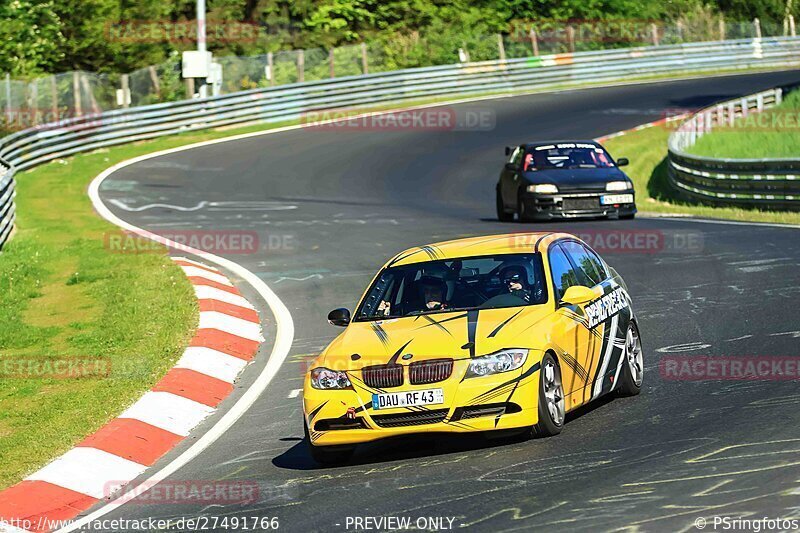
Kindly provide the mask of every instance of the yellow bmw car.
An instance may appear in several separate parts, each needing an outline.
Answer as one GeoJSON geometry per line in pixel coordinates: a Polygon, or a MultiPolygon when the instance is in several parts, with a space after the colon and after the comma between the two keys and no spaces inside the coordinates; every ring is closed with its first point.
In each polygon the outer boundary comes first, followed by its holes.
{"type": "Polygon", "coordinates": [[[373,280],[352,315],[348,309],[337,309],[328,314],[329,323],[346,328],[314,361],[304,380],[305,431],[313,458],[322,464],[347,461],[356,444],[397,435],[425,432],[477,432],[501,430],[522,430],[541,437],[560,433],[566,413],[613,391],[626,395],[638,394],[642,385],[643,358],[639,332],[626,287],[620,276],[580,239],[565,233],[519,233],[457,240],[408,249],[388,261],[373,280]]]}

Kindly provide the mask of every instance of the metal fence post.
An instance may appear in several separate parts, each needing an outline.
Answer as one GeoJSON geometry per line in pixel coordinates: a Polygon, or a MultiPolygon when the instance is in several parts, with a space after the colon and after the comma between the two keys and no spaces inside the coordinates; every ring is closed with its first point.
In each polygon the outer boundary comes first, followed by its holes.
{"type": "Polygon", "coordinates": [[[531,28],[529,34],[533,52],[534,57],[535,56],[539,56],[538,40],[536,32],[533,28],[531,28]]]}
{"type": "Polygon", "coordinates": [[[82,115],[82,108],[80,90],[79,75],[79,71],[73,71],[73,78],[72,82],[73,90],[73,112],[75,117],[78,117],[82,115]]]}
{"type": "Polygon", "coordinates": [[[304,82],[304,50],[297,50],[297,82],[304,82]]]}
{"type": "Polygon", "coordinates": [[[360,46],[361,50],[362,74],[368,74],[368,61],[367,46],[365,42],[362,42],[360,46]]]}
{"type": "Polygon", "coordinates": [[[274,59],[273,52],[267,52],[267,67],[269,74],[269,86],[275,86],[275,80],[274,59]]]}
{"type": "Polygon", "coordinates": [[[38,79],[35,79],[29,83],[30,93],[30,102],[29,107],[31,112],[33,125],[39,125],[38,100],[38,79]]]}
{"type": "Polygon", "coordinates": [[[651,23],[650,26],[651,33],[652,43],[654,46],[658,46],[659,44],[658,26],[654,23],[651,23]]]}
{"type": "Polygon", "coordinates": [[[128,108],[129,106],[128,100],[128,96],[130,92],[129,82],[129,78],[128,74],[122,74],[121,77],[122,102],[122,108],[128,108]]]}
{"type": "Polygon", "coordinates": [[[160,86],[160,82],[156,70],[154,66],[149,66],[148,68],[151,80],[155,93],[157,99],[159,100],[161,99],[160,86]]]}
{"type": "Polygon", "coordinates": [[[678,32],[678,38],[679,42],[683,42],[683,25],[682,21],[679,20],[676,24],[677,34],[678,32]]]}
{"type": "Polygon", "coordinates": [[[759,18],[754,18],[753,23],[756,39],[761,39],[762,35],[760,22],[759,18]]]}
{"type": "Polygon", "coordinates": [[[575,30],[572,25],[568,25],[566,29],[567,33],[568,44],[569,52],[574,53],[575,51],[575,30]]]}
{"type": "Polygon", "coordinates": [[[329,77],[334,79],[335,75],[335,68],[334,49],[332,46],[329,50],[328,56],[329,68],[329,77]]]}
{"type": "Polygon", "coordinates": [[[498,45],[499,60],[503,62],[507,61],[506,60],[506,55],[504,47],[503,39],[502,34],[498,33],[496,36],[498,45]]]}
{"type": "Polygon", "coordinates": [[[12,120],[12,114],[11,91],[11,86],[10,73],[6,73],[5,78],[5,84],[6,106],[6,119],[9,124],[12,120]]]}
{"type": "Polygon", "coordinates": [[[791,37],[796,37],[795,21],[794,16],[790,14],[788,18],[789,20],[789,33],[791,37]]]}
{"type": "Polygon", "coordinates": [[[719,31],[719,40],[723,41],[724,40],[726,39],[726,25],[725,20],[723,15],[720,15],[718,23],[719,31]]]}
{"type": "Polygon", "coordinates": [[[59,120],[58,95],[56,79],[55,75],[51,75],[50,78],[51,105],[52,120],[55,121],[59,120]]]}

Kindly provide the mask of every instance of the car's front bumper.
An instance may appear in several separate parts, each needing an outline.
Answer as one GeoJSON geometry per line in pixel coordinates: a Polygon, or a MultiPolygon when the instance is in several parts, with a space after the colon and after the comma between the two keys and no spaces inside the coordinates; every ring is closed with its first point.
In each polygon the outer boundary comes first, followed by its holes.
{"type": "Polygon", "coordinates": [[[394,436],[428,432],[459,433],[521,428],[530,426],[538,422],[538,362],[529,360],[519,370],[483,377],[462,379],[470,360],[457,360],[450,378],[436,383],[421,385],[406,384],[400,387],[385,389],[380,392],[401,392],[439,388],[443,389],[445,403],[426,407],[398,408],[374,410],[372,406],[372,394],[379,391],[366,386],[358,379],[352,379],[353,389],[325,391],[312,388],[308,373],[304,386],[304,412],[310,438],[315,446],[356,444],[394,436]]]}
{"type": "Polygon", "coordinates": [[[525,214],[531,219],[543,220],[572,218],[621,217],[633,215],[637,212],[635,202],[635,194],[631,191],[623,191],[619,193],[608,193],[604,192],[582,193],[544,194],[524,193],[520,200],[524,203],[525,214]],[[601,204],[601,197],[612,194],[631,194],[634,201],[629,203],[612,204],[606,205],[601,204]]]}

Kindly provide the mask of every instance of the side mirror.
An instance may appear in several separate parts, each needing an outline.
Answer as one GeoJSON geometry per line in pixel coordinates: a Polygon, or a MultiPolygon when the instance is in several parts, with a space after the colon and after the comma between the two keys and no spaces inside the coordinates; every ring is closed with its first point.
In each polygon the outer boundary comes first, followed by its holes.
{"type": "Polygon", "coordinates": [[[351,319],[350,311],[345,308],[339,308],[334,310],[329,313],[327,318],[329,323],[335,326],[346,327],[350,323],[351,319]]]}
{"type": "Polygon", "coordinates": [[[512,147],[506,146],[505,149],[505,155],[508,156],[512,153],[514,149],[512,147]]]}
{"type": "Polygon", "coordinates": [[[506,169],[512,171],[517,171],[518,169],[517,165],[514,163],[506,163],[505,166],[506,169]]]}
{"type": "Polygon", "coordinates": [[[572,305],[583,305],[597,298],[599,296],[591,289],[584,286],[570,286],[564,294],[561,300],[561,304],[572,305]]]}
{"type": "Polygon", "coordinates": [[[618,167],[626,166],[630,163],[629,162],[628,158],[619,158],[616,162],[616,163],[618,167]]]}

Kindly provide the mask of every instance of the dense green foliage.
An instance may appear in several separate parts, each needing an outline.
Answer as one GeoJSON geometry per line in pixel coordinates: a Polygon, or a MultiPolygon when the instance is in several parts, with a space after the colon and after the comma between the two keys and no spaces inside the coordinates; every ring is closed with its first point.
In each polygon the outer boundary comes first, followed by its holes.
{"type": "MultiPolygon", "coordinates": [[[[219,55],[249,55],[281,50],[335,46],[366,41],[379,44],[390,60],[400,66],[436,63],[436,55],[446,54],[451,61],[453,52],[463,45],[480,53],[481,40],[494,33],[509,34],[517,20],[527,24],[548,19],[594,21],[601,20],[674,21],[695,15],[711,19],[722,13],[729,21],[748,21],[757,15],[766,23],[781,24],[787,12],[787,0],[713,0],[709,5],[700,0],[670,0],[663,2],[641,0],[207,0],[209,21],[248,22],[257,34],[255,38],[209,38],[209,47],[219,55]]],[[[164,61],[174,51],[193,47],[191,39],[162,38],[126,39],[113,38],[115,25],[130,23],[191,26],[196,2],[189,0],[0,0],[0,72],[8,72],[17,77],[49,72],[79,70],[106,72],[123,72],[164,61]]],[[[788,0],[791,11],[798,17],[800,2],[788,0]]]]}

